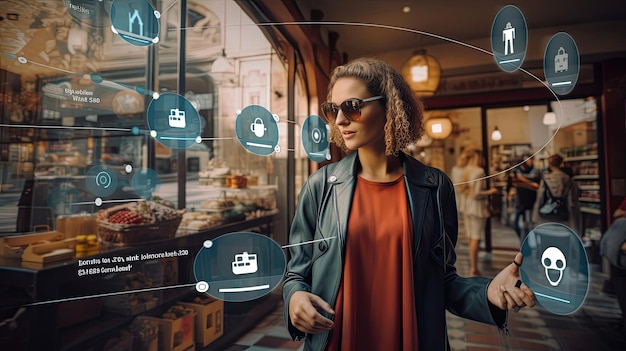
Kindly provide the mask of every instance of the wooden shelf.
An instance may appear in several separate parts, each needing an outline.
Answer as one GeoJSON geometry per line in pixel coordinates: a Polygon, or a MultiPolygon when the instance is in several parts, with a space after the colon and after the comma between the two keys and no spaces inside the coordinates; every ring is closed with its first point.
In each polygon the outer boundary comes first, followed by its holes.
{"type": "Polygon", "coordinates": [[[600,186],[598,185],[580,185],[579,188],[581,190],[600,190],[600,186]]]}
{"type": "Polygon", "coordinates": [[[599,179],[599,175],[576,175],[572,178],[575,180],[592,180],[599,179]]]}
{"type": "Polygon", "coordinates": [[[579,197],[579,201],[586,202],[600,203],[601,201],[600,199],[584,197],[579,197]]]}
{"type": "Polygon", "coordinates": [[[564,160],[564,162],[586,161],[589,160],[596,160],[598,159],[598,155],[597,154],[595,155],[589,155],[570,157],[566,157],[564,160]]]}

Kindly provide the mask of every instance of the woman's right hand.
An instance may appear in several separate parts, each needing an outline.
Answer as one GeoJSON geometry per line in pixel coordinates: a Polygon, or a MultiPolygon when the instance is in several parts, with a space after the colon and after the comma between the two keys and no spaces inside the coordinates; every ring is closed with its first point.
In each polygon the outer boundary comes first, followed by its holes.
{"type": "Polygon", "coordinates": [[[297,291],[291,296],[289,304],[289,316],[292,324],[299,330],[303,332],[313,334],[318,333],[332,329],[334,324],[333,321],[325,317],[317,311],[320,309],[334,316],[334,311],[328,303],[318,296],[308,292],[302,291],[297,291]]]}

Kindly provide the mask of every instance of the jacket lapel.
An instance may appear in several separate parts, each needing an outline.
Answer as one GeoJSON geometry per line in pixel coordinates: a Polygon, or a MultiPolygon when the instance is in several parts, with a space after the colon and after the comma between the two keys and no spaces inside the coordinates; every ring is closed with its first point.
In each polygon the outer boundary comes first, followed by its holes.
{"type": "MultiPolygon", "coordinates": [[[[405,181],[407,189],[409,205],[411,210],[413,224],[413,254],[416,255],[421,239],[425,222],[426,210],[431,204],[433,190],[437,188],[437,183],[431,170],[426,165],[403,153],[400,155],[404,165],[405,181]]],[[[438,213],[435,210],[435,215],[438,213]]]]}

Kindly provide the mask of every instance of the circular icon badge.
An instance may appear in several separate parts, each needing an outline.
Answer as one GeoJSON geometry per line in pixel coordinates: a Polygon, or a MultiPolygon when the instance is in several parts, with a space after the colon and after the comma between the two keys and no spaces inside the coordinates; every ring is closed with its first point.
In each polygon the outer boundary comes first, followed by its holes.
{"type": "Polygon", "coordinates": [[[578,310],[585,300],[589,286],[589,265],[585,249],[578,235],[571,229],[564,225],[556,223],[543,223],[530,231],[522,244],[521,251],[523,255],[523,263],[519,270],[521,279],[535,294],[537,302],[547,310],[556,314],[564,315],[571,314],[578,310]]]}
{"type": "Polygon", "coordinates": [[[196,256],[194,263],[194,275],[200,286],[201,290],[214,297],[229,302],[242,302],[259,298],[271,292],[282,280],[286,267],[286,260],[283,250],[275,241],[264,235],[247,232],[237,232],[224,235],[205,243],[196,256]]]}
{"type": "Polygon", "coordinates": [[[317,115],[310,115],[304,122],[301,134],[303,146],[309,158],[310,159],[315,162],[322,162],[330,159],[330,154],[328,151],[329,144],[328,139],[329,126],[317,115]]]}
{"type": "Polygon", "coordinates": [[[527,32],[527,25],[524,17],[521,11],[515,6],[511,5],[507,5],[500,10],[493,21],[491,32],[491,45],[493,54],[497,64],[499,65],[501,69],[507,72],[512,72],[518,69],[521,65],[525,57],[528,39],[527,32]]]}
{"type": "Polygon", "coordinates": [[[579,52],[576,44],[573,38],[568,34],[563,32],[559,32],[552,37],[548,43],[544,55],[544,75],[549,86],[556,94],[563,95],[570,93],[573,89],[579,76],[580,64],[579,52]]]}
{"type": "Polygon", "coordinates": [[[95,166],[86,173],[85,183],[87,188],[94,196],[105,197],[112,195],[117,190],[118,182],[117,174],[110,168],[103,166],[95,166]]]}
{"type": "Polygon", "coordinates": [[[150,199],[157,186],[161,185],[161,181],[159,176],[154,170],[150,169],[140,169],[135,172],[131,179],[131,185],[135,193],[141,197],[145,199],[150,199]]]}
{"type": "Polygon", "coordinates": [[[147,115],[148,125],[157,141],[164,145],[173,149],[182,149],[187,148],[195,144],[201,135],[201,122],[197,111],[189,101],[184,97],[175,93],[163,93],[157,98],[152,100],[148,106],[147,115]]]}
{"type": "Polygon", "coordinates": [[[243,147],[249,151],[257,155],[266,156],[281,150],[278,145],[279,137],[279,132],[277,124],[278,116],[271,114],[268,110],[261,106],[257,105],[249,105],[242,110],[237,114],[235,126],[235,130],[237,138],[243,147]]]}
{"type": "Polygon", "coordinates": [[[154,9],[150,3],[146,0],[115,0],[112,5],[110,13],[112,31],[117,34],[128,43],[138,46],[149,46],[159,41],[159,23],[160,13],[154,9]]]}

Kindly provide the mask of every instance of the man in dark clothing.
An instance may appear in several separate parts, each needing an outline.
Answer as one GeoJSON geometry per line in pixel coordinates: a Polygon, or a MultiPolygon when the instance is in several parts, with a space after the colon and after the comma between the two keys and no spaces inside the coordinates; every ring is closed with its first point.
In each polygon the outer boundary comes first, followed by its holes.
{"type": "Polygon", "coordinates": [[[523,154],[522,159],[526,161],[509,174],[510,188],[508,194],[510,201],[514,196],[515,200],[515,208],[513,226],[520,240],[523,240],[531,226],[531,214],[536,198],[536,194],[541,178],[541,172],[534,168],[533,161],[529,154],[523,154]],[[520,217],[524,221],[520,227],[520,217]]]}

